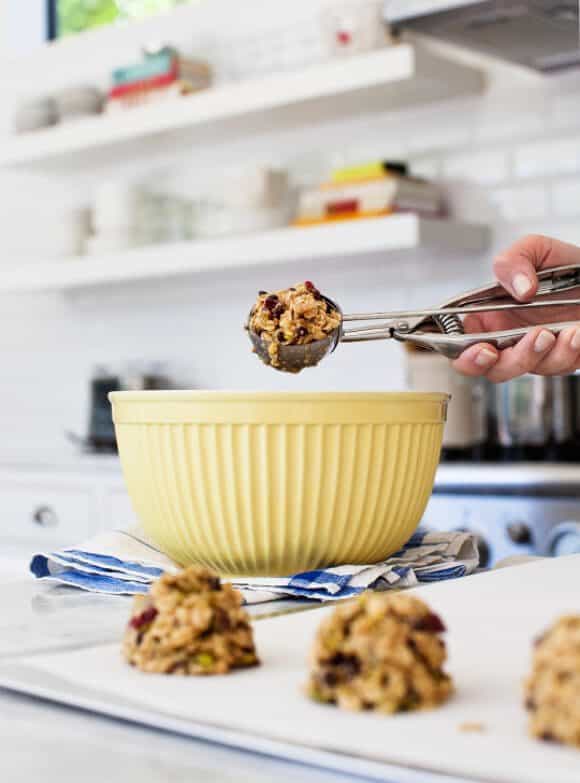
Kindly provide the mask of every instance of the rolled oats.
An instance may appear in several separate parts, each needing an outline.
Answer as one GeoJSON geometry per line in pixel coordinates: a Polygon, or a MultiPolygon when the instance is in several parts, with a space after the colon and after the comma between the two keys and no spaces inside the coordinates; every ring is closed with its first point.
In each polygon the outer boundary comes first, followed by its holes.
{"type": "Polygon", "coordinates": [[[563,616],[549,628],[536,642],[533,658],[532,671],[525,685],[525,705],[530,714],[529,729],[531,735],[540,739],[559,742],[580,747],[580,615],[563,616]]]}
{"type": "Polygon", "coordinates": [[[125,633],[122,652],[128,663],[145,672],[190,675],[224,674],[235,668],[254,666],[258,664],[249,618],[242,606],[242,595],[229,584],[222,584],[217,576],[207,569],[191,566],[176,574],[166,574],[153,584],[149,595],[135,597],[131,617],[125,633]]]}
{"type": "Polygon", "coordinates": [[[272,366],[283,369],[279,359],[280,345],[305,345],[323,339],[340,326],[341,320],[340,313],[325,299],[312,282],[307,281],[290,288],[277,291],[272,293],[261,291],[250,315],[249,329],[267,343],[272,366]]]}
{"type": "Polygon", "coordinates": [[[311,654],[311,672],[306,692],[316,701],[335,704],[348,710],[374,710],[385,713],[392,713],[432,707],[444,702],[453,691],[452,680],[442,669],[446,656],[445,646],[439,635],[445,628],[439,617],[417,598],[404,595],[388,595],[365,593],[354,602],[340,606],[321,625],[311,654]]]}

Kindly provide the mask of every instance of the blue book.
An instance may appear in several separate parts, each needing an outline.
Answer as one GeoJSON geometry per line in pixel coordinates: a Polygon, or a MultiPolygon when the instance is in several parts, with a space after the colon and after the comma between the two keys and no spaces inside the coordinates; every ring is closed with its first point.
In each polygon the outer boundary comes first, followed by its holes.
{"type": "Polygon", "coordinates": [[[121,86],[148,80],[156,77],[163,76],[171,72],[174,61],[174,55],[168,52],[164,52],[159,54],[148,56],[143,62],[130,66],[122,67],[114,70],[112,76],[114,86],[121,86]]]}

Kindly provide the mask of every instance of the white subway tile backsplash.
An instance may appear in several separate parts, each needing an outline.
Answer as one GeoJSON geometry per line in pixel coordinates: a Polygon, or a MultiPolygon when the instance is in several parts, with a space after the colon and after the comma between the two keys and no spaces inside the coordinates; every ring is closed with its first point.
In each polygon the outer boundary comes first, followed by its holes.
{"type": "Polygon", "coordinates": [[[443,162],[442,171],[443,177],[447,179],[459,179],[482,185],[492,185],[500,183],[507,179],[509,170],[508,155],[504,152],[493,152],[473,153],[449,157],[443,162]]]}
{"type": "Polygon", "coordinates": [[[574,215],[580,215],[580,178],[571,181],[567,181],[559,183],[553,185],[551,190],[552,204],[552,208],[555,214],[563,216],[574,215]]]}
{"type": "MultiPolygon", "coordinates": [[[[343,266],[330,263],[315,269],[302,265],[232,271],[218,278],[204,277],[159,286],[127,287],[61,297],[25,299],[28,308],[2,300],[4,319],[19,325],[0,334],[4,374],[14,381],[4,395],[0,388],[0,410],[11,410],[0,422],[6,437],[15,432],[25,442],[61,439],[64,426],[83,430],[86,417],[86,380],[91,364],[135,357],[187,361],[190,370],[179,375],[207,388],[399,388],[403,383],[402,351],[387,345],[345,346],[317,372],[305,373],[297,379],[269,372],[251,357],[240,326],[257,288],[282,286],[308,273],[350,310],[375,310],[432,304],[491,279],[491,261],[495,253],[528,232],[541,232],[580,244],[580,83],[530,82],[528,87],[501,75],[500,94],[494,86],[485,95],[393,114],[388,111],[316,127],[293,128],[276,134],[267,133],[208,151],[201,177],[241,160],[290,167],[294,182],[316,184],[335,165],[392,157],[408,159],[415,175],[446,180],[447,199],[457,218],[491,223],[495,242],[487,253],[458,260],[436,253],[395,263],[343,266]],[[52,416],[35,415],[38,388],[30,382],[28,367],[37,367],[49,344],[67,346],[56,368],[63,384],[45,389],[52,416]],[[10,404],[20,388],[22,413],[1,404],[5,397],[10,404]],[[232,361],[218,363],[214,357],[226,353],[232,361]],[[215,305],[214,286],[219,286],[219,308],[215,305]]],[[[20,191],[26,207],[41,210],[50,198],[63,199],[51,181],[35,183],[19,174],[3,179],[1,192],[13,200],[20,191]]],[[[179,171],[165,183],[187,193],[200,179],[199,161],[179,159],[179,171]]]]}
{"type": "Polygon", "coordinates": [[[580,246],[580,222],[577,218],[571,219],[555,219],[552,215],[548,218],[542,219],[534,219],[513,224],[509,224],[509,232],[504,233],[503,245],[506,246],[518,238],[530,234],[541,234],[580,246]]]}
{"type": "Polygon", "coordinates": [[[548,202],[546,189],[543,185],[536,186],[510,187],[496,190],[490,196],[491,200],[498,209],[498,217],[511,221],[523,220],[533,218],[541,218],[546,215],[548,202]]]}
{"type": "Polygon", "coordinates": [[[580,137],[575,138],[549,139],[521,146],[515,153],[514,170],[517,177],[538,177],[572,173],[580,171],[580,137]]]}
{"type": "Polygon", "coordinates": [[[418,127],[410,129],[410,134],[406,141],[410,154],[423,152],[428,153],[435,150],[445,149],[452,151],[470,144],[471,138],[470,129],[460,123],[451,122],[447,117],[445,121],[426,125],[423,123],[418,127]]]}
{"type": "Polygon", "coordinates": [[[429,179],[435,180],[439,178],[441,171],[441,164],[438,158],[419,158],[409,160],[410,170],[413,176],[422,177],[429,179]]]}
{"type": "Polygon", "coordinates": [[[576,126],[574,127],[580,127],[580,93],[567,93],[554,96],[552,103],[552,115],[551,117],[552,123],[555,128],[576,126]]]}
{"type": "Polygon", "coordinates": [[[498,109],[486,110],[485,106],[477,109],[472,121],[476,121],[476,129],[474,133],[474,141],[478,144],[507,140],[524,136],[528,138],[542,133],[545,129],[548,117],[543,109],[531,110],[527,107],[522,107],[516,102],[513,107],[507,106],[498,109]]]}

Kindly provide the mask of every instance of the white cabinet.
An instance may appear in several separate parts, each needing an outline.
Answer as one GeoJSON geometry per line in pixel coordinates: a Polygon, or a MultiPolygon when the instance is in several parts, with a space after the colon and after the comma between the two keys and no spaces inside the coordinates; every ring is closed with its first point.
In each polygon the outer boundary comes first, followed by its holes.
{"type": "Polygon", "coordinates": [[[127,492],[123,489],[111,489],[105,493],[101,518],[101,529],[113,528],[126,529],[137,523],[136,516],[127,492]]]}
{"type": "Polygon", "coordinates": [[[112,460],[104,464],[85,462],[79,458],[79,462],[61,467],[28,467],[24,465],[0,467],[0,552],[15,549],[25,554],[78,544],[97,533],[106,529],[131,527],[136,521],[117,461],[112,460]]]}
{"type": "Polygon", "coordinates": [[[66,543],[70,545],[87,537],[94,528],[90,493],[80,488],[63,488],[46,483],[42,483],[0,479],[0,541],[9,541],[13,543],[29,541],[35,546],[52,546],[66,543]]]}

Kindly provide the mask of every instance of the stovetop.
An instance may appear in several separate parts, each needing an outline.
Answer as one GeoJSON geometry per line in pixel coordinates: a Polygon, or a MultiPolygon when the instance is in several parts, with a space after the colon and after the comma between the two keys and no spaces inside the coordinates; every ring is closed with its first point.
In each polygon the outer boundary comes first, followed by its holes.
{"type": "Polygon", "coordinates": [[[479,538],[481,565],[485,567],[492,566],[499,560],[516,555],[556,556],[580,552],[580,465],[564,465],[531,463],[509,464],[453,464],[442,464],[438,470],[434,492],[423,518],[422,526],[438,530],[467,529],[479,538]]]}

